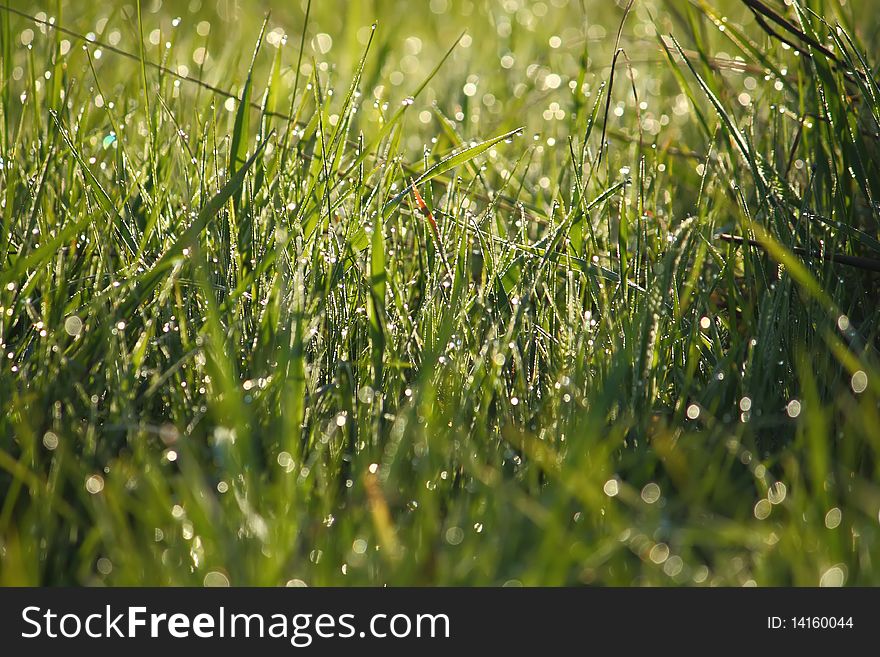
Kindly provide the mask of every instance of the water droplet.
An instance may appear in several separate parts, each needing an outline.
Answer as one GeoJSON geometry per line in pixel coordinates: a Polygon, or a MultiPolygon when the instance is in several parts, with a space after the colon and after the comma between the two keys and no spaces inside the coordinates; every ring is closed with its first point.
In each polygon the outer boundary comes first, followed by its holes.
{"type": "Polygon", "coordinates": [[[104,480],[102,476],[98,474],[94,474],[87,478],[85,484],[86,489],[89,493],[94,495],[99,493],[103,490],[104,486],[104,480]]]}
{"type": "Polygon", "coordinates": [[[644,486],[641,492],[641,497],[644,502],[648,504],[654,504],[659,500],[661,493],[660,486],[652,482],[644,486]]]}
{"type": "Polygon", "coordinates": [[[772,511],[772,506],[770,502],[766,499],[760,499],[755,505],[753,511],[755,517],[759,520],[764,520],[769,516],[772,511]]]}
{"type": "Polygon", "coordinates": [[[768,488],[767,498],[770,503],[774,505],[781,504],[785,499],[787,495],[787,487],[782,481],[778,481],[768,488]]]}
{"type": "Polygon", "coordinates": [[[445,534],[445,538],[447,543],[454,546],[459,544],[463,541],[464,537],[464,531],[459,527],[455,526],[448,529],[445,534]]]}
{"type": "Polygon", "coordinates": [[[846,578],[845,566],[841,563],[830,568],[821,576],[819,586],[822,587],[840,587],[844,585],[846,578]]]}
{"type": "Polygon", "coordinates": [[[835,529],[841,524],[842,518],[842,512],[838,507],[834,507],[828,511],[825,516],[825,520],[824,520],[826,528],[831,529],[835,529]]]}
{"type": "Polygon", "coordinates": [[[64,329],[67,334],[73,337],[79,336],[82,331],[83,327],[82,319],[75,315],[71,315],[64,321],[64,329]]]}
{"type": "Polygon", "coordinates": [[[59,438],[55,433],[51,431],[47,431],[44,435],[42,441],[43,445],[47,450],[52,451],[58,447],[59,443],[59,438]]]}
{"type": "Polygon", "coordinates": [[[223,573],[219,571],[210,571],[205,576],[203,582],[205,587],[230,587],[230,582],[227,576],[223,573]]]}
{"type": "Polygon", "coordinates": [[[868,376],[862,369],[854,373],[851,379],[851,386],[853,391],[857,394],[861,394],[867,389],[868,381],[868,376]]]}

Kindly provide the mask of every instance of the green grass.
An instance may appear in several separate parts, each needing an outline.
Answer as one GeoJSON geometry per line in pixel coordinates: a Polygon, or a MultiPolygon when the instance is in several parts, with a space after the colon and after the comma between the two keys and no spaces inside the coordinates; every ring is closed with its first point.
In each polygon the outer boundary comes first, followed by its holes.
{"type": "Polygon", "coordinates": [[[876,68],[878,2],[873,0],[639,1],[631,9],[598,0],[466,0],[327,2],[304,3],[158,2],[11,4],[68,32],[0,8],[0,584],[467,585],[880,585],[880,273],[880,90],[876,68]],[[267,19],[254,5],[277,5],[267,19]]]}

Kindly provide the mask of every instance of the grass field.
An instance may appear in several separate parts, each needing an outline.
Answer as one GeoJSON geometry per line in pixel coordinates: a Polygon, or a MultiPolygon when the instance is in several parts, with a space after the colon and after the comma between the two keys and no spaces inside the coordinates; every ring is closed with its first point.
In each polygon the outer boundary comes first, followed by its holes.
{"type": "Polygon", "coordinates": [[[595,0],[377,0],[361,2],[238,2],[227,0],[93,2],[11,0],[0,17],[0,584],[122,585],[880,585],[880,89],[876,72],[880,3],[875,0],[637,0],[633,5],[595,0]]]}

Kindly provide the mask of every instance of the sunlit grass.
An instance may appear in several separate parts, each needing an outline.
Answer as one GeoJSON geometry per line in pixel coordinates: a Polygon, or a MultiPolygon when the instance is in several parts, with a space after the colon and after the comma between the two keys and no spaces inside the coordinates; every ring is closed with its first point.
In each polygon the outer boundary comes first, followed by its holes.
{"type": "Polygon", "coordinates": [[[0,584],[502,585],[880,585],[880,360],[878,356],[880,93],[876,78],[877,2],[650,1],[626,7],[593,0],[373,2],[274,3],[268,18],[248,2],[128,3],[15,2],[0,11],[0,584]]]}

